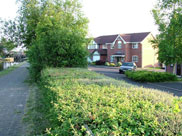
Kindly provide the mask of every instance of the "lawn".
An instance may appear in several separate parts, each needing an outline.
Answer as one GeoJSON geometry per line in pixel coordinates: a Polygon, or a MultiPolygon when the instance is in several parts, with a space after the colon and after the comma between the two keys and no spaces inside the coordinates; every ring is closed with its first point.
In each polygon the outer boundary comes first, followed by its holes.
{"type": "Polygon", "coordinates": [[[128,84],[123,81],[119,81],[94,72],[79,68],[50,68],[44,70],[42,73],[41,81],[38,85],[39,88],[35,91],[34,98],[29,101],[28,111],[25,117],[25,120],[32,123],[30,127],[32,129],[29,135],[50,135],[54,136],[57,135],[81,135],[79,136],[87,135],[87,133],[91,132],[96,136],[139,135],[153,136],[156,135],[182,135],[182,114],[181,110],[182,104],[181,105],[182,99],[178,97],[174,97],[173,95],[155,90],[141,88],[128,84]]]}

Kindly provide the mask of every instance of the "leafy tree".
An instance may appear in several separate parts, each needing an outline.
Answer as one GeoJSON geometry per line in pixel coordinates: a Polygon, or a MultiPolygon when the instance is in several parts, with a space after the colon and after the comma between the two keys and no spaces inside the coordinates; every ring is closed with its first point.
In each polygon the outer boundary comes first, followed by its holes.
{"type": "Polygon", "coordinates": [[[46,0],[42,1],[36,0],[19,0],[21,6],[19,11],[20,15],[18,19],[19,23],[20,33],[19,31],[20,38],[22,42],[28,49],[27,55],[29,59],[30,64],[30,71],[32,76],[36,79],[38,78],[40,73],[43,68],[48,67],[81,67],[87,65],[87,61],[86,57],[87,55],[86,45],[87,41],[86,37],[87,33],[87,26],[88,20],[84,16],[81,10],[81,6],[79,0],[46,0]]]}
{"type": "Polygon", "coordinates": [[[159,29],[158,29],[160,33],[157,37],[155,41],[153,41],[154,45],[154,47],[158,47],[158,51],[159,57],[158,56],[159,61],[166,64],[167,65],[172,64],[174,65],[173,69],[173,73],[175,74],[176,64],[178,63],[182,63],[182,18],[182,1],[180,0],[158,0],[158,3],[153,11],[153,15],[155,20],[155,22],[159,27],[159,29]]]}

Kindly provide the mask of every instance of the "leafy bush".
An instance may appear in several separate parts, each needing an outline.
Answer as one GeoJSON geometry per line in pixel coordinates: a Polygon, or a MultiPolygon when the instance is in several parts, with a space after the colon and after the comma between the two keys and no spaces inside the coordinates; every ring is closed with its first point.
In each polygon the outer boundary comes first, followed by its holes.
{"type": "Polygon", "coordinates": [[[96,63],[95,62],[91,62],[91,65],[96,65],[96,63]]]}
{"type": "MultiPolygon", "coordinates": [[[[48,126],[43,129],[42,127],[42,134],[55,135],[86,135],[86,130],[85,125],[87,125],[94,135],[108,136],[109,135],[178,135],[182,135],[182,114],[181,110],[182,106],[182,100],[169,94],[155,90],[151,90],[129,85],[127,84],[84,69],[73,68],[65,69],[47,69],[42,72],[42,80],[40,92],[43,96],[38,110],[44,113],[44,117],[42,117],[38,120],[33,119],[41,124],[41,121],[49,120],[48,126]],[[118,83],[117,85],[113,85],[113,83],[118,83]]],[[[40,126],[37,126],[38,131],[40,131],[40,126]]]]}
{"type": "MultiPolygon", "coordinates": [[[[30,64],[30,72],[33,79],[37,80],[40,75],[41,70],[46,67],[83,67],[87,66],[87,58],[88,52],[86,48],[85,48],[88,43],[89,39],[86,38],[87,32],[87,25],[88,21],[81,12],[81,7],[79,1],[72,2],[69,0],[67,1],[48,1],[43,4],[34,5],[35,7],[39,7],[41,10],[37,10],[33,13],[40,16],[37,21],[34,29],[31,28],[35,34],[35,36],[30,36],[28,40],[33,39],[30,44],[27,53],[30,64]],[[65,10],[64,11],[64,7],[69,7],[69,11],[65,10]],[[63,4],[65,6],[59,6],[63,4]],[[77,17],[73,16],[77,14],[77,17]]],[[[30,14],[27,22],[33,22],[30,14]]],[[[27,15],[31,11],[29,8],[27,15]]],[[[35,2],[31,4],[35,4],[35,2]]]]}
{"type": "Polygon", "coordinates": [[[176,76],[177,75],[175,75],[168,73],[159,72],[145,71],[126,71],[125,74],[127,77],[133,80],[141,82],[157,82],[172,81],[176,81],[178,80],[176,76]]]}
{"type": "Polygon", "coordinates": [[[110,66],[110,63],[108,62],[105,63],[106,66],[110,66]]]}
{"type": "Polygon", "coordinates": [[[113,63],[110,63],[111,68],[112,67],[113,67],[117,66],[113,63]]]}
{"type": "Polygon", "coordinates": [[[118,61],[117,66],[121,66],[122,64],[123,63],[119,62],[118,61]]]}

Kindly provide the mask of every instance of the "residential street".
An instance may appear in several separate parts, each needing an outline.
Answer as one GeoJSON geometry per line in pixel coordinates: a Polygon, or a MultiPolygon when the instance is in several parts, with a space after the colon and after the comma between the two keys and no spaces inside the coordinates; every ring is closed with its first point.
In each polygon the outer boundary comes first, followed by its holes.
{"type": "Polygon", "coordinates": [[[124,80],[124,81],[133,85],[141,86],[145,88],[157,89],[163,91],[171,93],[177,96],[182,96],[182,82],[172,82],[156,83],[141,83],[133,81],[129,79],[123,74],[119,74],[119,68],[114,67],[98,66],[89,66],[88,69],[105,75],[109,77],[114,78],[118,80],[124,80]]]}
{"type": "Polygon", "coordinates": [[[11,72],[7,75],[0,77],[0,136],[19,136],[23,135],[21,133],[23,125],[22,124],[22,118],[24,111],[24,109],[29,91],[28,85],[24,82],[26,79],[28,75],[28,71],[27,68],[28,64],[26,63],[25,62],[22,66],[11,72]]]}

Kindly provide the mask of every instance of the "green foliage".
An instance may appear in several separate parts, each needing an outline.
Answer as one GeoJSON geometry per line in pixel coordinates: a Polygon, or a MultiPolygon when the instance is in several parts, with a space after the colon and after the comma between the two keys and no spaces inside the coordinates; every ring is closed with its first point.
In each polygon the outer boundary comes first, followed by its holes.
{"type": "Polygon", "coordinates": [[[14,45],[24,45],[28,50],[27,54],[30,64],[30,69],[31,75],[36,81],[39,76],[42,69],[46,67],[82,67],[87,66],[87,57],[88,53],[86,49],[86,45],[90,39],[86,38],[87,34],[87,28],[88,20],[84,16],[81,9],[81,5],[79,0],[17,0],[19,6],[18,15],[15,20],[1,21],[2,26],[3,35],[7,42],[14,43],[14,45]]]}
{"type": "Polygon", "coordinates": [[[33,0],[31,1],[27,0],[23,0],[19,2],[21,2],[20,15],[19,20],[21,20],[20,25],[23,23],[25,27],[22,28],[23,34],[24,35],[23,40],[25,45],[28,49],[27,53],[30,64],[30,72],[32,77],[37,80],[40,75],[41,70],[46,67],[83,67],[87,66],[87,57],[88,53],[86,49],[86,43],[88,42],[86,38],[87,32],[87,26],[88,20],[83,15],[81,11],[81,7],[79,1],[75,0],[71,1],[72,0],[65,0],[67,1],[59,0],[45,1],[33,0]]]}
{"type": "Polygon", "coordinates": [[[110,66],[110,63],[109,62],[105,62],[106,67],[107,66],[110,66]]]}
{"type": "Polygon", "coordinates": [[[182,135],[182,114],[180,109],[182,105],[180,99],[169,94],[155,90],[151,90],[128,85],[125,83],[97,74],[86,69],[72,68],[64,68],[59,69],[47,69],[42,72],[39,94],[43,95],[40,101],[38,110],[43,115],[45,115],[33,120],[39,124],[36,128],[40,133],[35,132],[31,135],[86,135],[86,128],[83,126],[87,125],[92,132],[96,135],[108,136],[109,135],[182,135]],[[40,122],[44,122],[48,120],[47,126],[46,126],[40,122]],[[116,85],[113,83],[119,83],[116,85]]]}
{"type": "MultiPolygon", "coordinates": [[[[159,49],[158,52],[159,57],[158,58],[161,63],[165,63],[166,65],[180,63],[178,64],[182,63],[182,28],[181,30],[182,22],[182,5],[181,1],[177,0],[166,0],[164,1],[158,0],[158,2],[155,8],[154,10],[153,8],[153,15],[156,23],[159,27],[158,29],[160,33],[154,41],[152,41],[154,47],[159,49]]],[[[174,66],[173,70],[174,73],[175,67],[174,66]]]]}
{"type": "Polygon", "coordinates": [[[123,63],[119,62],[118,61],[117,66],[121,66],[122,64],[123,63]]]}
{"type": "Polygon", "coordinates": [[[168,73],[159,72],[145,71],[126,71],[125,74],[127,77],[133,80],[141,82],[157,82],[172,81],[176,81],[178,80],[176,76],[177,75],[175,75],[168,73]]]}
{"type": "Polygon", "coordinates": [[[16,45],[10,40],[8,40],[3,37],[2,38],[0,42],[1,50],[0,48],[1,51],[0,52],[2,52],[2,49],[5,48],[9,51],[16,47],[16,45]]]}
{"type": "Polygon", "coordinates": [[[113,63],[109,63],[111,64],[109,66],[113,67],[117,66],[113,63]]]}

